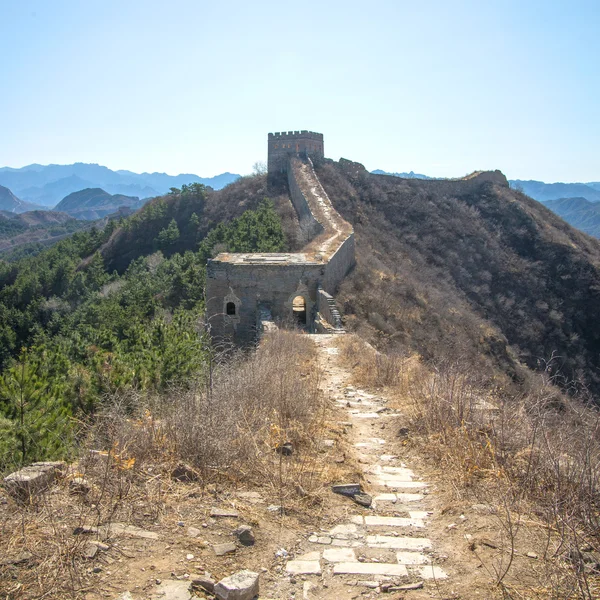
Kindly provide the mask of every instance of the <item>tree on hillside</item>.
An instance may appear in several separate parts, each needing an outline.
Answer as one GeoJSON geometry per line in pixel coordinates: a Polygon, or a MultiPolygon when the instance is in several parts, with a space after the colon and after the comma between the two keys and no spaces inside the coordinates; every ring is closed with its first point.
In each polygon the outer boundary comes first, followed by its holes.
{"type": "Polygon", "coordinates": [[[179,229],[176,222],[174,218],[169,223],[168,227],[162,229],[159,233],[157,239],[158,244],[161,249],[167,249],[179,239],[180,234],[179,229]]]}
{"type": "Polygon", "coordinates": [[[12,422],[11,434],[16,442],[16,447],[11,454],[18,456],[18,460],[21,464],[50,457],[56,457],[68,442],[69,416],[68,411],[60,402],[56,390],[39,366],[30,361],[27,351],[23,351],[17,362],[0,377],[0,417],[4,417],[12,422]]]}

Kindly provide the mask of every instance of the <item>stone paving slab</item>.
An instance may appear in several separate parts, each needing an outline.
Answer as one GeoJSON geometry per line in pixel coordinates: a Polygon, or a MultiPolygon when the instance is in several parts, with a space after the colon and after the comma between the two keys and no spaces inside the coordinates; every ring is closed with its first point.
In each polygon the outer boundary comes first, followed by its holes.
{"type": "Polygon", "coordinates": [[[376,563],[346,562],[341,563],[335,563],[333,571],[334,574],[376,575],[404,577],[408,577],[408,572],[405,566],[398,564],[376,563]]]}
{"type": "Polygon", "coordinates": [[[409,470],[405,470],[400,473],[388,473],[382,472],[378,473],[378,480],[381,482],[389,482],[393,483],[398,482],[412,482],[413,473],[408,471],[409,470]]]}
{"type": "Polygon", "coordinates": [[[398,563],[406,565],[422,565],[427,564],[431,562],[429,557],[425,555],[420,552],[402,551],[396,554],[398,563]]]}
{"type": "Polygon", "coordinates": [[[397,459],[397,457],[396,455],[392,455],[384,454],[379,457],[381,461],[388,462],[390,462],[397,459]]]}
{"type": "Polygon", "coordinates": [[[421,550],[431,548],[431,542],[428,538],[401,537],[378,535],[367,536],[366,542],[369,547],[374,548],[385,548],[403,550],[421,550]]]}
{"type": "Polygon", "coordinates": [[[426,519],[430,517],[432,513],[431,511],[409,511],[409,515],[411,519],[419,519],[421,520],[426,519]]]}
{"type": "Polygon", "coordinates": [[[297,556],[295,560],[300,561],[319,561],[321,557],[321,553],[318,551],[313,551],[307,553],[300,556],[297,556]]]}
{"type": "Polygon", "coordinates": [[[411,527],[422,528],[426,526],[423,521],[419,519],[400,517],[390,517],[373,515],[364,517],[364,522],[367,527],[411,527]]]}
{"type": "Polygon", "coordinates": [[[323,551],[323,559],[329,562],[335,563],[346,562],[355,562],[357,559],[354,550],[347,548],[329,548],[323,551]]]}
{"type": "Polygon", "coordinates": [[[319,561],[311,561],[291,560],[286,565],[286,572],[290,574],[303,575],[308,575],[312,574],[319,575],[321,574],[321,567],[319,561]]]}
{"type": "Polygon", "coordinates": [[[441,568],[437,566],[431,565],[425,565],[427,566],[420,567],[417,571],[420,577],[424,579],[446,579],[448,576],[446,572],[441,568]]]}
{"type": "Polygon", "coordinates": [[[428,484],[418,481],[393,481],[379,480],[379,484],[384,487],[391,489],[420,489],[428,487],[428,484]]]}
{"type": "Polygon", "coordinates": [[[360,547],[364,545],[363,543],[357,540],[355,540],[333,539],[331,546],[346,547],[350,547],[354,548],[356,547],[360,547]]]}
{"type": "Polygon", "coordinates": [[[421,494],[411,493],[385,493],[375,496],[373,499],[374,502],[388,502],[397,503],[395,502],[405,503],[416,502],[421,500],[425,497],[421,494]]]}

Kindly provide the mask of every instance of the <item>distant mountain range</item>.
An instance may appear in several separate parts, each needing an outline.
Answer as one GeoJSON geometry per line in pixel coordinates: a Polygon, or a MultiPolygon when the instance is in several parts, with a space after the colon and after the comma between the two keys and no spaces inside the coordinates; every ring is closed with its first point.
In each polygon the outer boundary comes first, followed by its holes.
{"type": "Polygon", "coordinates": [[[434,179],[434,178],[421,174],[415,173],[412,171],[408,172],[388,172],[378,169],[371,172],[374,174],[381,175],[388,175],[395,176],[400,178],[413,179],[422,179],[426,180],[430,179],[434,179]]]}
{"type": "MultiPolygon", "coordinates": [[[[42,165],[34,164],[17,169],[8,167],[0,167],[0,186],[6,186],[23,202],[54,208],[66,195],[88,188],[101,188],[111,194],[134,196],[143,199],[167,193],[170,188],[197,182],[219,189],[238,179],[239,175],[227,172],[213,177],[205,178],[192,174],[168,175],[164,173],[145,173],[139,174],[125,170],[114,171],[106,167],[95,164],[76,163],[69,165],[42,165]]],[[[0,210],[9,210],[0,206],[0,210]]]]}
{"type": "Polygon", "coordinates": [[[581,198],[564,198],[546,201],[543,204],[566,221],[571,225],[590,235],[600,238],[600,202],[596,203],[580,197],[581,198]]]}
{"type": "Polygon", "coordinates": [[[87,188],[70,194],[61,200],[53,210],[56,211],[61,211],[75,218],[83,220],[94,220],[99,219],[114,213],[122,207],[126,207],[134,211],[141,207],[146,201],[135,197],[118,194],[112,195],[100,188],[87,188]]]}
{"type": "Polygon", "coordinates": [[[512,188],[516,189],[539,201],[545,202],[545,201],[569,198],[584,198],[591,202],[600,202],[600,182],[578,183],[548,183],[532,180],[510,180],[509,182],[512,188]]]}

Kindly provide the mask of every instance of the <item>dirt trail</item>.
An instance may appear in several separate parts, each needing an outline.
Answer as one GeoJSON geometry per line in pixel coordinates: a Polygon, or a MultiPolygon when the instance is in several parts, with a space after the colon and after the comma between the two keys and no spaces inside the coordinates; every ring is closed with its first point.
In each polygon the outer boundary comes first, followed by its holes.
{"type": "Polygon", "coordinates": [[[160,516],[129,519],[129,525],[112,524],[110,531],[77,537],[87,549],[86,539],[107,541],[105,548],[94,553],[87,570],[85,600],[110,599],[114,600],[137,599],[187,600],[212,597],[189,584],[206,576],[218,580],[244,568],[260,573],[260,600],[355,598],[376,598],[383,592],[391,592],[384,597],[409,599],[490,597],[468,588],[476,595],[456,595],[455,590],[474,575],[464,568],[456,543],[463,531],[448,531],[434,484],[421,478],[416,460],[408,462],[399,434],[407,423],[405,416],[391,407],[387,397],[351,386],[351,372],[341,364],[338,345],[342,337],[333,335],[312,335],[322,373],[321,389],[333,408],[332,439],[320,440],[327,461],[344,463],[340,471],[361,473],[360,477],[339,483],[359,483],[374,500],[368,508],[326,489],[321,503],[301,502],[280,515],[273,489],[249,490],[230,488],[203,492],[195,485],[174,482],[170,501],[165,503],[160,516]],[[244,523],[255,527],[256,544],[247,548],[235,543],[234,530],[244,523]],[[404,455],[394,456],[394,448],[404,455]]]}
{"type": "Polygon", "coordinates": [[[348,499],[349,509],[337,525],[327,531],[313,532],[301,545],[294,558],[285,565],[287,575],[304,578],[303,595],[304,599],[335,598],[341,593],[346,597],[375,597],[382,591],[410,593],[411,598],[430,598],[434,589],[439,592],[450,584],[451,574],[442,565],[443,556],[437,555],[434,543],[427,536],[429,522],[436,517],[432,509],[431,486],[389,451],[390,442],[385,438],[396,437],[403,422],[403,415],[389,408],[387,398],[350,386],[350,375],[338,362],[337,336],[315,335],[313,339],[319,350],[319,361],[324,373],[322,389],[340,409],[347,411],[348,422],[347,433],[364,475],[363,487],[373,498],[372,507],[365,508],[348,499]]]}

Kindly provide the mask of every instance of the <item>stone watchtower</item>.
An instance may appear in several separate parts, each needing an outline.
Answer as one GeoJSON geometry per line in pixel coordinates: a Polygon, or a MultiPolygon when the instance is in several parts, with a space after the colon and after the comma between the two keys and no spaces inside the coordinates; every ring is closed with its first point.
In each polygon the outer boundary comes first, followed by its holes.
{"type": "Polygon", "coordinates": [[[304,130],[300,131],[296,131],[269,133],[268,138],[268,171],[269,175],[274,175],[278,173],[286,172],[290,156],[297,155],[304,157],[324,157],[324,151],[323,134],[304,130]]]}

